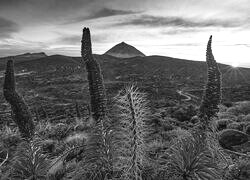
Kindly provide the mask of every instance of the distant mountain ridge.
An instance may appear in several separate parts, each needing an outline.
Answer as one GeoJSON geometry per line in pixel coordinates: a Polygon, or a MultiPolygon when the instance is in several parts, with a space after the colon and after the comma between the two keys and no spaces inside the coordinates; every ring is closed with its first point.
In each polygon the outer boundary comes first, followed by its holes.
{"type": "Polygon", "coordinates": [[[33,60],[46,57],[48,56],[43,52],[38,52],[40,53],[27,53],[14,56],[0,57],[0,64],[4,64],[10,59],[14,60],[15,62],[19,62],[33,60]]]}
{"type": "MultiPolygon", "coordinates": [[[[152,56],[138,57],[127,58],[123,59],[108,55],[94,55],[94,57],[100,64],[104,75],[104,79],[109,80],[119,80],[126,81],[132,78],[136,81],[144,79],[146,83],[148,79],[160,78],[165,80],[159,80],[162,81],[168,82],[173,81],[177,81],[181,83],[186,83],[199,87],[203,86],[206,80],[207,71],[205,62],[188,60],[175,58],[162,56],[152,56]]],[[[27,69],[30,71],[41,71],[45,72],[50,68],[77,68],[81,65],[85,65],[81,57],[74,57],[58,55],[53,55],[36,59],[23,61],[19,61],[14,64],[17,69],[27,69]]],[[[246,84],[250,83],[250,68],[232,68],[231,66],[223,64],[219,64],[219,67],[223,75],[223,84],[226,85],[233,84],[236,86],[240,84],[246,84]]],[[[0,63],[0,70],[4,70],[6,65],[0,63]]]]}
{"type": "MultiPolygon", "coordinates": [[[[116,57],[105,53],[106,54],[100,55],[95,54],[94,57],[100,64],[105,80],[130,82],[131,81],[143,81],[145,84],[149,81],[157,81],[157,83],[162,83],[170,86],[174,85],[181,86],[184,84],[194,87],[201,88],[206,81],[207,71],[206,61],[195,61],[163,56],[138,56],[127,58],[116,57]]],[[[18,70],[27,69],[28,71],[43,72],[54,69],[54,70],[62,69],[66,71],[65,69],[79,69],[80,66],[85,66],[81,57],[74,57],[59,55],[54,55],[48,56],[43,53],[27,53],[13,57],[15,61],[15,68],[18,70]]],[[[218,64],[223,76],[223,86],[234,86],[250,84],[250,68],[234,68],[229,65],[218,64]]],[[[0,69],[2,72],[5,68],[6,62],[9,58],[0,58],[0,69]]],[[[85,68],[81,69],[84,73],[85,68]]]]}
{"type": "Polygon", "coordinates": [[[145,54],[144,54],[140,51],[134,47],[124,42],[121,42],[110,49],[105,53],[103,54],[108,55],[119,58],[123,58],[140,57],[145,57],[145,54]]]}

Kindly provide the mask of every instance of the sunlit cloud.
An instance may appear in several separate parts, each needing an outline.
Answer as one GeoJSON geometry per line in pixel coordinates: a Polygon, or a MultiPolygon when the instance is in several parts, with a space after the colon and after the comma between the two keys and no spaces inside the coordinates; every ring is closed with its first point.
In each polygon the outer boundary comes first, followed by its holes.
{"type": "Polygon", "coordinates": [[[116,25],[120,26],[125,25],[140,26],[159,27],[179,27],[192,28],[217,27],[225,27],[223,28],[232,27],[238,27],[242,25],[240,21],[236,19],[234,20],[227,20],[211,19],[203,20],[205,19],[200,20],[197,16],[196,19],[189,19],[181,17],[172,17],[168,16],[168,17],[159,16],[145,15],[141,15],[123,22],[117,23],[116,25]]]}
{"type": "Polygon", "coordinates": [[[108,8],[103,8],[97,11],[91,12],[90,13],[90,14],[86,16],[87,15],[83,16],[80,16],[72,18],[63,23],[64,24],[69,24],[83,22],[85,20],[91,20],[99,18],[103,18],[113,16],[123,15],[132,14],[136,14],[137,12],[125,10],[112,9],[108,8]]]}

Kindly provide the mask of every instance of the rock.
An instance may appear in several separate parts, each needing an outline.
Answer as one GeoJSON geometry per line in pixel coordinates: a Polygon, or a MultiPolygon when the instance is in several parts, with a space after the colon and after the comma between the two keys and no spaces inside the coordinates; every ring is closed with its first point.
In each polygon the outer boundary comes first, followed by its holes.
{"type": "Polygon", "coordinates": [[[222,147],[226,149],[233,149],[233,146],[240,145],[246,143],[248,140],[248,135],[240,131],[232,129],[228,129],[221,131],[219,135],[219,142],[222,147]]]}

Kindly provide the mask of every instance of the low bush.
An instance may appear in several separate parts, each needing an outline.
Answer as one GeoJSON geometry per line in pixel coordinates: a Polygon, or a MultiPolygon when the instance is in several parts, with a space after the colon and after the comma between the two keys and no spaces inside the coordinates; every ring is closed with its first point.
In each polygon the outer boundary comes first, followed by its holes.
{"type": "Polygon", "coordinates": [[[228,124],[227,127],[229,129],[233,129],[241,131],[243,131],[243,124],[235,122],[228,124]]]}
{"type": "Polygon", "coordinates": [[[170,111],[171,117],[176,119],[182,122],[185,121],[190,121],[192,117],[196,115],[197,113],[197,108],[193,105],[190,105],[186,106],[176,106],[170,109],[170,111]]]}
{"type": "Polygon", "coordinates": [[[240,159],[236,161],[235,164],[231,165],[228,170],[225,174],[224,178],[222,179],[229,180],[249,180],[250,178],[250,163],[249,159],[240,159]]]}
{"type": "Polygon", "coordinates": [[[244,115],[250,114],[250,101],[242,101],[244,102],[240,102],[235,105],[235,106],[228,108],[227,112],[233,114],[237,116],[240,114],[246,114],[244,115]]]}
{"type": "Polygon", "coordinates": [[[215,124],[217,130],[220,131],[227,128],[228,124],[233,123],[234,122],[230,119],[220,119],[216,121],[215,124]]]}
{"type": "Polygon", "coordinates": [[[162,172],[163,179],[172,180],[172,176],[173,177],[180,180],[195,179],[221,179],[220,169],[217,165],[215,160],[212,155],[212,154],[207,147],[199,137],[187,136],[186,137],[180,138],[177,141],[162,158],[166,160],[166,164],[163,163],[162,172]]]}
{"type": "Polygon", "coordinates": [[[250,135],[250,124],[247,126],[246,126],[245,130],[246,134],[250,135]]]}
{"type": "Polygon", "coordinates": [[[233,102],[229,101],[224,101],[222,104],[228,108],[233,106],[233,102]]]}
{"type": "Polygon", "coordinates": [[[222,112],[221,114],[221,112],[217,114],[218,118],[221,119],[229,119],[233,121],[236,121],[237,120],[237,116],[234,115],[230,113],[226,112],[222,112]]]}
{"type": "Polygon", "coordinates": [[[249,114],[245,116],[244,115],[243,121],[246,122],[250,122],[250,114],[249,114]]]}

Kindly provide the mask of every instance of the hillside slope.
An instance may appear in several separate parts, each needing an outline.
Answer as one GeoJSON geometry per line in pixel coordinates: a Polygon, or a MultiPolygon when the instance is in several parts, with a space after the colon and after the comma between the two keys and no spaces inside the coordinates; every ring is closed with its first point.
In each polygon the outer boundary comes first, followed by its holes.
{"type": "MultiPolygon", "coordinates": [[[[126,58],[118,58],[107,55],[93,55],[100,64],[103,73],[105,84],[109,98],[114,97],[125,84],[135,83],[145,92],[149,95],[149,100],[156,101],[167,99],[176,100],[186,98],[177,92],[187,93],[193,95],[198,98],[192,100],[199,104],[203,92],[203,88],[206,82],[207,71],[205,62],[186,60],[160,56],[153,56],[126,58]]],[[[15,71],[17,78],[17,85],[20,92],[30,104],[37,103],[55,104],[68,103],[77,100],[87,101],[88,91],[87,75],[85,65],[81,57],[71,57],[59,55],[53,55],[33,60],[29,60],[15,63],[15,71]]],[[[233,68],[227,65],[219,64],[223,77],[223,99],[233,101],[250,100],[250,69],[246,68],[233,68]]],[[[0,81],[2,84],[5,70],[5,65],[0,65],[0,81]]],[[[0,92],[0,103],[5,101],[0,92]]]]}
{"type": "MultiPolygon", "coordinates": [[[[126,81],[133,80],[138,81],[153,80],[157,81],[164,80],[174,81],[178,83],[185,83],[199,87],[201,87],[206,79],[206,63],[204,62],[179,59],[170,57],[158,56],[135,57],[122,59],[107,55],[93,55],[101,65],[105,80],[119,80],[126,81]]],[[[15,65],[18,70],[25,69],[28,71],[42,71],[44,72],[50,70],[65,69],[77,69],[80,65],[84,66],[81,57],[71,57],[58,55],[55,55],[33,60],[28,60],[20,62],[16,62],[15,65]]],[[[223,85],[226,86],[232,85],[235,86],[242,84],[246,84],[250,83],[250,68],[233,68],[229,65],[219,64],[219,67],[223,75],[223,85]]],[[[0,64],[0,69],[4,71],[5,65],[0,64]]]]}

